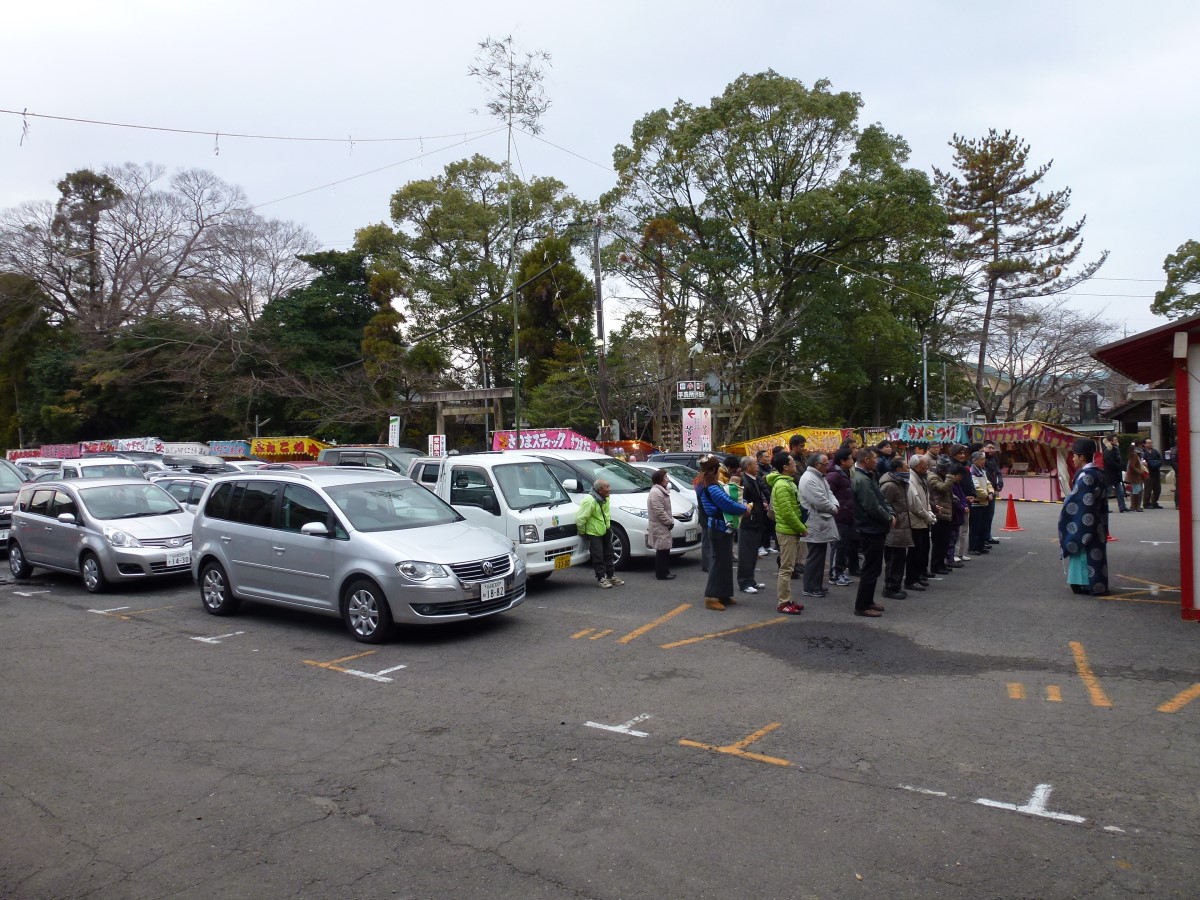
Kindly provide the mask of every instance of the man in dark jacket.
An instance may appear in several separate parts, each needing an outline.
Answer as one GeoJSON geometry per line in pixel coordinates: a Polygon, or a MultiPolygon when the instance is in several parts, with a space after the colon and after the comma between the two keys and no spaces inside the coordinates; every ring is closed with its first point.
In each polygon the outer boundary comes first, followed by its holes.
{"type": "Polygon", "coordinates": [[[888,532],[895,523],[893,512],[885,500],[873,475],[876,463],[876,455],[874,449],[864,448],[856,453],[854,466],[851,477],[854,508],[854,522],[863,556],[863,563],[855,603],[855,615],[878,618],[885,609],[874,602],[875,587],[882,570],[884,543],[888,532]]]}
{"type": "Polygon", "coordinates": [[[850,576],[859,576],[857,535],[854,526],[854,507],[852,491],[851,472],[853,465],[853,455],[849,449],[841,449],[836,452],[826,477],[832,491],[839,504],[839,509],[834,518],[838,528],[839,540],[834,549],[831,562],[831,582],[838,586],[847,586],[853,583],[850,576]]]}
{"type": "Polygon", "coordinates": [[[1000,541],[993,536],[992,530],[997,502],[1000,498],[1004,482],[1000,467],[997,445],[992,441],[986,441],[982,448],[985,454],[985,474],[994,491],[992,499],[988,506],[988,510],[985,516],[985,526],[986,532],[985,545],[999,545],[1000,541]]]}
{"type": "Polygon", "coordinates": [[[1161,453],[1153,445],[1152,439],[1148,438],[1144,441],[1142,455],[1148,474],[1148,480],[1145,487],[1145,493],[1143,508],[1152,509],[1160,509],[1164,508],[1158,503],[1161,493],[1161,470],[1163,461],[1161,453]]]}
{"type": "Polygon", "coordinates": [[[1115,437],[1105,436],[1102,441],[1104,473],[1109,489],[1115,491],[1119,513],[1126,513],[1126,503],[1123,477],[1125,465],[1118,442],[1115,437]]]}
{"type": "Polygon", "coordinates": [[[750,514],[742,518],[737,537],[737,576],[738,588],[745,593],[755,594],[766,585],[757,581],[755,571],[763,531],[767,522],[763,492],[760,485],[758,464],[756,458],[747,456],[741,459],[741,479],[742,485],[740,501],[751,508],[750,514]]]}

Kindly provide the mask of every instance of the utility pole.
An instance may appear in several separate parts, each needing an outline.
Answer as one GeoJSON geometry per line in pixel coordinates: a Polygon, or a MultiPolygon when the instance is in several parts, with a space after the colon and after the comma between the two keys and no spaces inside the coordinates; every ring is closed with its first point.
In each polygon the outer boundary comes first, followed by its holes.
{"type": "Polygon", "coordinates": [[[928,368],[927,339],[923,338],[922,343],[923,386],[923,421],[929,421],[929,406],[928,395],[929,391],[928,376],[928,368]]]}
{"type": "Polygon", "coordinates": [[[601,434],[609,425],[608,382],[606,361],[604,316],[601,278],[600,239],[602,218],[597,216],[594,223],[593,245],[594,257],[594,282],[596,311],[599,394],[598,398],[601,421],[601,434]]]}

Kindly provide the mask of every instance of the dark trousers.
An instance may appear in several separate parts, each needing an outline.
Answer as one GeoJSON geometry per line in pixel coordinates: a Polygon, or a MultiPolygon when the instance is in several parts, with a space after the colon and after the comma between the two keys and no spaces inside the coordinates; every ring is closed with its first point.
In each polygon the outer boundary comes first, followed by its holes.
{"type": "Polygon", "coordinates": [[[986,529],[986,520],[988,508],[988,504],[977,503],[972,505],[969,514],[968,551],[975,552],[982,550],[986,543],[987,534],[986,529]]]}
{"type": "Polygon", "coordinates": [[[772,546],[775,538],[775,528],[773,520],[768,519],[766,527],[762,529],[761,538],[761,546],[765,549],[769,550],[772,546]]]}
{"type": "Polygon", "coordinates": [[[907,548],[899,547],[884,547],[884,582],[885,590],[893,592],[901,591],[904,582],[907,554],[907,548]]]}
{"type": "Polygon", "coordinates": [[[852,524],[838,522],[837,526],[840,540],[832,547],[831,573],[834,578],[844,574],[858,575],[858,547],[857,534],[852,524]]]}
{"type": "Polygon", "coordinates": [[[1143,501],[1143,507],[1150,506],[1158,506],[1161,493],[1161,470],[1150,470],[1149,474],[1149,478],[1145,486],[1143,501]]]}
{"type": "Polygon", "coordinates": [[[997,501],[994,497],[985,509],[984,529],[985,533],[984,543],[985,545],[993,539],[992,530],[992,524],[994,519],[997,501]]]}
{"type": "MultiPolygon", "coordinates": [[[[597,580],[607,577],[611,577],[614,573],[614,557],[612,543],[612,535],[611,530],[602,535],[588,535],[591,559],[597,580]]],[[[624,552],[629,552],[627,547],[624,552]]]]}
{"type": "Polygon", "coordinates": [[[671,553],[670,549],[657,549],[655,552],[655,570],[656,578],[663,579],[669,574],[669,568],[671,553]]]}
{"type": "Polygon", "coordinates": [[[737,562],[737,583],[740,590],[757,585],[755,570],[758,558],[758,550],[761,545],[762,529],[745,520],[739,529],[737,544],[738,549],[737,562]]]}
{"type": "Polygon", "coordinates": [[[729,599],[733,594],[733,535],[729,532],[709,528],[708,531],[712,555],[705,592],[705,598],[729,599]]]}
{"type": "Polygon", "coordinates": [[[885,534],[881,533],[877,534],[858,532],[858,541],[863,557],[855,604],[856,611],[864,610],[873,605],[876,584],[882,570],[885,534]]]}
{"type": "Polygon", "coordinates": [[[930,533],[928,528],[914,528],[912,531],[914,546],[908,549],[906,556],[906,572],[905,583],[910,584],[922,578],[928,578],[929,574],[930,544],[930,533]]]}
{"type": "Polygon", "coordinates": [[[825,561],[827,549],[827,543],[808,543],[803,573],[803,590],[807,593],[817,593],[821,592],[825,569],[825,561]]]}
{"type": "Polygon", "coordinates": [[[936,571],[945,569],[953,526],[949,520],[939,520],[931,528],[931,570],[936,571]]]}
{"type": "Polygon", "coordinates": [[[1107,476],[1108,483],[1113,490],[1116,496],[1118,509],[1122,512],[1126,511],[1126,500],[1124,483],[1120,473],[1113,475],[1111,474],[1107,476]]]}
{"type": "Polygon", "coordinates": [[[710,531],[708,527],[706,518],[702,510],[700,512],[700,524],[702,533],[701,550],[702,572],[710,572],[712,563],[712,547],[710,537],[710,531]]]}

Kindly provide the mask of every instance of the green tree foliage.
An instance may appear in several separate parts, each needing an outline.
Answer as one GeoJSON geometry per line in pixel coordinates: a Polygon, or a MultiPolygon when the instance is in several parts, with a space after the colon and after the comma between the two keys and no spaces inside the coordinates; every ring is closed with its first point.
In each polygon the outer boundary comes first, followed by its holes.
{"type": "Polygon", "coordinates": [[[1174,319],[1193,315],[1200,312],[1200,242],[1188,240],[1164,260],[1163,269],[1167,276],[1164,288],[1156,293],[1151,309],[1154,314],[1174,319]]]}
{"type": "Polygon", "coordinates": [[[549,235],[537,243],[522,259],[518,269],[517,282],[523,285],[518,316],[520,352],[523,368],[522,384],[528,389],[540,385],[554,368],[554,359],[561,357],[571,364],[571,357],[575,356],[574,364],[582,364],[584,352],[593,339],[594,285],[574,264],[569,238],[549,235]],[[533,278],[557,260],[557,266],[539,277],[533,278]]]}
{"type": "Polygon", "coordinates": [[[964,265],[963,277],[973,296],[969,304],[963,304],[960,333],[967,335],[974,347],[976,361],[972,375],[976,398],[989,422],[1005,416],[1005,382],[1022,368],[1014,349],[1020,344],[1016,330],[1025,312],[1022,303],[1063,293],[1092,277],[1105,261],[1107,253],[1071,272],[1079,260],[1083,245],[1081,234],[1087,218],[1065,225],[1071,195],[1070,188],[1040,192],[1051,163],[1030,168],[1030,146],[1007,130],[1001,134],[992,128],[984,138],[969,139],[955,135],[950,144],[954,151],[953,171],[934,170],[938,189],[955,233],[950,254],[964,265]],[[1007,345],[1000,360],[996,360],[996,341],[1007,345]]]}
{"type": "MultiPolygon", "coordinates": [[[[675,313],[669,327],[682,328],[681,343],[702,342],[721,381],[721,400],[731,411],[730,431],[774,426],[779,416],[779,398],[810,378],[813,390],[829,391],[824,378],[834,349],[818,339],[828,331],[819,318],[846,312],[837,304],[846,278],[881,277],[877,266],[923,256],[909,248],[928,244],[944,226],[927,176],[907,167],[906,143],[875,125],[860,130],[857,121],[861,100],[856,94],[832,91],[826,80],[811,87],[769,71],[740,77],[705,108],[679,101],[672,109],[652,112],[635,123],[631,144],[614,150],[619,185],[603,202],[625,225],[622,272],[631,278],[654,279],[653,302],[675,313]],[[663,280],[660,262],[676,275],[663,280]],[[674,234],[660,224],[665,220],[679,229],[674,234]]],[[[915,272],[907,266],[886,275],[906,282],[915,272]]]]}

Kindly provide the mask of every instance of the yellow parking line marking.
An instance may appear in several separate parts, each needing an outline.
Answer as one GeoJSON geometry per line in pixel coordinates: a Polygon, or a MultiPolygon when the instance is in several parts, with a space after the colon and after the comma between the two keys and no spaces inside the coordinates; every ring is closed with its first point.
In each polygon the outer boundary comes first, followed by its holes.
{"type": "Polygon", "coordinates": [[[1023,684],[1016,682],[1008,682],[1007,687],[1008,695],[1010,699],[1019,700],[1025,698],[1025,690],[1023,684]]]}
{"type": "Polygon", "coordinates": [[[780,624],[789,620],[787,616],[780,617],[724,631],[713,633],[660,645],[661,649],[670,649],[703,641],[776,624],[780,624]]]}
{"type": "Polygon", "coordinates": [[[1111,594],[1099,596],[1092,596],[1096,600],[1103,600],[1127,602],[1160,604],[1178,606],[1180,601],[1174,600],[1162,600],[1138,596],[1145,594],[1150,594],[1151,592],[1140,589],[1135,589],[1125,596],[1115,596],[1111,594]]]}
{"type": "Polygon", "coordinates": [[[586,628],[570,636],[573,639],[577,639],[584,636],[588,634],[594,630],[593,628],[586,628]]]}
{"type": "Polygon", "coordinates": [[[685,603],[662,616],[640,627],[618,639],[618,643],[626,644],[643,635],[654,628],[664,623],[677,615],[690,608],[691,604],[685,603]]]}
{"type": "Polygon", "coordinates": [[[683,739],[678,740],[680,745],[697,748],[781,766],[791,766],[791,762],[787,760],[755,753],[747,752],[743,749],[782,725],[782,723],[774,722],[755,732],[746,738],[729,745],[722,746],[714,745],[683,739]]]}
{"type": "Polygon", "coordinates": [[[1192,701],[1200,697],[1200,683],[1197,683],[1181,692],[1172,699],[1164,703],[1157,707],[1157,711],[1167,713],[1174,713],[1192,701]]]}
{"type": "Polygon", "coordinates": [[[341,672],[348,671],[338,666],[338,664],[372,655],[379,651],[374,650],[370,650],[364,652],[326,662],[321,662],[310,660],[303,660],[304,664],[341,672]]]}
{"type": "Polygon", "coordinates": [[[589,640],[596,640],[606,636],[613,633],[613,629],[607,629],[600,631],[590,637],[589,640]]]}
{"type": "Polygon", "coordinates": [[[1056,685],[1048,685],[1046,688],[1046,698],[1048,702],[1062,702],[1061,688],[1056,685]]]}
{"type": "Polygon", "coordinates": [[[1117,574],[1116,577],[1131,581],[1137,582],[1151,587],[1161,591],[1168,591],[1179,592],[1179,586],[1172,586],[1131,576],[1121,574],[1117,574]]]}
{"type": "Polygon", "coordinates": [[[1099,707],[1111,708],[1112,704],[1099,683],[1091,668],[1084,649],[1081,643],[1074,641],[1068,643],[1072,651],[1078,673],[1088,690],[1092,705],[1099,707]]]}

